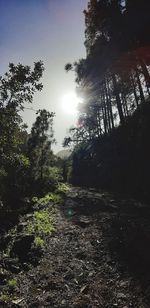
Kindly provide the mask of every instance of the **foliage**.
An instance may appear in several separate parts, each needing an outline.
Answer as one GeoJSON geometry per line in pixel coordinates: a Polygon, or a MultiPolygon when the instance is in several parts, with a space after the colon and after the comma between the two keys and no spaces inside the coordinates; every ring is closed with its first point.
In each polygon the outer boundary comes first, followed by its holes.
{"type": "MultiPolygon", "coordinates": [[[[50,190],[51,185],[55,185],[56,177],[53,169],[50,169],[54,162],[54,156],[51,149],[51,145],[55,142],[53,128],[53,123],[54,113],[52,112],[50,113],[44,109],[38,111],[36,120],[32,127],[31,133],[28,140],[27,152],[31,162],[30,167],[30,172],[29,177],[32,182],[33,186],[33,192],[35,188],[35,194],[37,189],[40,193],[44,190],[45,192],[50,190]]],[[[51,190],[53,190],[52,186],[51,190]]]]}
{"type": "Polygon", "coordinates": [[[13,290],[17,287],[17,281],[14,277],[13,279],[8,280],[7,284],[10,289],[13,290]]]}
{"type": "Polygon", "coordinates": [[[120,0],[90,0],[84,13],[85,17],[85,45],[87,53],[86,58],[72,64],[68,63],[65,67],[66,71],[74,71],[78,94],[84,99],[84,103],[80,104],[79,109],[79,118],[76,127],[71,128],[69,134],[64,141],[64,146],[75,144],[72,156],[71,179],[73,184],[78,185],[96,186],[125,191],[139,192],[143,195],[149,194],[149,182],[148,178],[149,170],[149,160],[146,153],[144,159],[144,152],[149,153],[149,143],[146,136],[149,132],[146,109],[149,115],[148,101],[150,96],[150,76],[149,72],[150,62],[150,34],[148,10],[150,9],[150,2],[146,0],[133,1],[131,0],[124,1],[120,0]],[[144,15],[144,22],[139,27],[139,20],[143,20],[144,15]],[[146,120],[144,125],[143,116],[146,120]]]}
{"type": "Polygon", "coordinates": [[[32,200],[33,203],[38,206],[39,205],[48,205],[49,202],[59,202],[61,199],[59,195],[60,194],[54,193],[49,193],[47,194],[43,197],[39,198],[37,197],[33,197],[32,200]]]}
{"type": "Polygon", "coordinates": [[[53,187],[53,189],[57,187],[60,181],[61,183],[62,179],[62,176],[60,168],[59,168],[55,166],[51,167],[50,166],[47,170],[47,172],[45,176],[46,177],[48,178],[49,184],[49,185],[53,187]]]}
{"type": "Polygon", "coordinates": [[[43,72],[43,64],[40,60],[39,62],[34,63],[33,71],[29,66],[24,66],[21,64],[15,65],[12,63],[9,64],[9,71],[2,77],[0,77],[0,166],[1,164],[0,175],[1,179],[0,186],[0,197],[3,203],[16,208],[19,204],[20,199],[25,197],[27,189],[25,185],[26,181],[25,178],[27,174],[30,162],[24,150],[24,145],[26,144],[28,135],[26,131],[26,127],[23,123],[19,111],[24,109],[24,103],[32,103],[34,93],[37,91],[41,91],[42,85],[40,82],[43,72]]]}
{"type": "Polygon", "coordinates": [[[44,244],[44,240],[39,237],[35,237],[34,242],[34,244],[35,248],[40,249],[44,248],[45,242],[44,244]]]}
{"type": "Polygon", "coordinates": [[[149,161],[150,149],[150,143],[147,135],[150,131],[150,125],[149,121],[150,113],[150,106],[148,102],[140,106],[137,110],[123,127],[121,126],[115,129],[109,136],[105,135],[98,139],[82,144],[75,149],[72,158],[72,168],[71,181],[74,185],[89,186],[94,186],[115,191],[119,191],[129,193],[137,197],[144,198],[149,201],[150,196],[149,192],[150,190],[149,183],[150,165],[149,161]]]}
{"type": "Polygon", "coordinates": [[[23,108],[25,102],[32,102],[35,91],[41,91],[43,86],[40,82],[39,82],[42,76],[44,68],[43,63],[40,61],[34,63],[34,68],[32,72],[30,66],[24,66],[21,64],[15,65],[12,63],[9,64],[9,70],[5,75],[5,76],[0,78],[0,85],[1,105],[2,107],[11,106],[14,108],[23,108]]]}
{"type": "Polygon", "coordinates": [[[2,294],[1,296],[0,294],[0,304],[1,302],[4,303],[8,303],[10,300],[10,295],[6,294],[2,294]]]}
{"type": "Polygon", "coordinates": [[[39,195],[54,190],[61,178],[60,171],[55,166],[55,159],[50,146],[55,142],[53,128],[53,122],[54,114],[52,111],[51,113],[44,109],[37,111],[37,117],[30,135],[26,132],[26,125],[22,124],[22,120],[19,111],[24,109],[24,103],[32,103],[34,92],[42,90],[42,85],[40,82],[43,72],[43,63],[40,61],[35,63],[33,70],[28,66],[9,64],[9,71],[4,76],[0,78],[0,162],[1,166],[0,171],[0,194],[1,204],[16,208],[21,206],[27,196],[29,197],[38,192],[39,195]]]}
{"type": "Polygon", "coordinates": [[[67,194],[65,193],[69,192],[70,188],[68,184],[63,183],[59,183],[57,188],[56,191],[58,194],[67,194]]]}
{"type": "Polygon", "coordinates": [[[87,10],[84,11],[85,19],[85,44],[87,52],[86,58],[72,64],[68,63],[65,67],[66,71],[73,70],[75,73],[78,93],[84,98],[84,103],[80,106],[80,113],[78,125],[70,130],[69,136],[65,138],[64,145],[77,144],[99,138],[105,134],[109,135],[114,128],[119,124],[123,125],[136,109],[140,103],[144,103],[149,95],[150,78],[148,65],[150,65],[149,57],[150,51],[149,44],[150,30],[149,32],[148,21],[149,17],[147,11],[150,6],[147,0],[143,1],[120,1],[113,0],[109,1],[105,0],[89,0],[87,10]],[[143,19],[143,15],[145,22],[139,27],[138,19],[143,19]],[[131,26],[131,20],[135,20],[134,27],[131,26]],[[134,31],[130,31],[129,24],[132,29],[134,31]]]}
{"type": "Polygon", "coordinates": [[[9,72],[5,73],[4,77],[0,77],[0,137],[0,141],[1,155],[0,157],[1,161],[13,160],[13,153],[18,153],[18,145],[22,144],[22,139],[24,132],[24,125],[22,125],[22,121],[21,117],[18,112],[19,111],[24,109],[24,103],[32,103],[33,99],[33,96],[36,91],[41,91],[43,85],[39,82],[43,72],[43,64],[40,60],[39,62],[34,63],[34,67],[33,71],[29,66],[24,66],[20,64],[16,65],[16,66],[12,63],[9,64],[9,72]]]}
{"type": "Polygon", "coordinates": [[[32,234],[32,233],[39,237],[43,239],[46,236],[51,234],[55,229],[53,223],[53,218],[49,209],[45,209],[40,211],[35,211],[32,218],[30,220],[29,218],[28,224],[26,228],[27,233],[32,234]]]}

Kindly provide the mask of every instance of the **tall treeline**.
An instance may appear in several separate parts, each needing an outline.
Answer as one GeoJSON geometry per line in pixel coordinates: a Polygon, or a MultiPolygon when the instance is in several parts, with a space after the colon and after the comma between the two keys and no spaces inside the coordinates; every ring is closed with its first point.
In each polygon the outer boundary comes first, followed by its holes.
{"type": "Polygon", "coordinates": [[[85,21],[85,45],[87,53],[86,59],[82,59],[75,63],[66,65],[66,71],[74,70],[76,75],[77,88],[78,94],[84,98],[84,103],[79,105],[80,115],[79,125],[73,131],[73,139],[84,140],[86,135],[87,140],[91,140],[92,138],[99,137],[104,134],[109,134],[115,126],[123,125],[128,117],[134,112],[139,105],[147,100],[150,94],[150,76],[149,72],[150,58],[150,37],[149,18],[150,2],[147,0],[128,0],[124,1],[120,0],[91,0],[88,4],[87,10],[84,11],[85,21]]]}
{"type": "Polygon", "coordinates": [[[72,182],[77,185],[82,185],[95,186],[112,189],[117,191],[121,190],[150,198],[149,176],[150,172],[150,165],[148,157],[150,154],[150,144],[148,136],[150,132],[149,122],[150,110],[149,106],[150,100],[150,34],[149,19],[150,4],[149,0],[89,0],[87,9],[84,11],[85,21],[85,36],[86,58],[72,64],[68,63],[65,67],[66,71],[73,70],[76,76],[77,90],[78,94],[83,98],[83,103],[79,103],[79,117],[77,126],[70,129],[70,136],[65,138],[64,145],[75,144],[72,159],[72,182]]]}

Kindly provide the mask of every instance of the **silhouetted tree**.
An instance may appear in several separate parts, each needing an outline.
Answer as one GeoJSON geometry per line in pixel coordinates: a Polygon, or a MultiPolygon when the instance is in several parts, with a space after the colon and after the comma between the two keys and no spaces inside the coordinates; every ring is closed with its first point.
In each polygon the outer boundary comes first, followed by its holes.
{"type": "Polygon", "coordinates": [[[22,119],[19,113],[19,111],[24,109],[24,103],[32,103],[34,92],[42,90],[42,85],[40,81],[44,69],[43,64],[41,61],[34,63],[33,71],[29,66],[24,66],[21,64],[15,65],[12,63],[9,64],[9,71],[3,76],[5,77],[0,77],[0,155],[1,199],[2,201],[11,202],[13,207],[14,203],[17,206],[19,198],[24,196],[25,192],[25,183],[23,183],[26,170],[29,166],[30,162],[26,155],[25,149],[23,146],[27,140],[26,126],[22,123],[22,119]]]}

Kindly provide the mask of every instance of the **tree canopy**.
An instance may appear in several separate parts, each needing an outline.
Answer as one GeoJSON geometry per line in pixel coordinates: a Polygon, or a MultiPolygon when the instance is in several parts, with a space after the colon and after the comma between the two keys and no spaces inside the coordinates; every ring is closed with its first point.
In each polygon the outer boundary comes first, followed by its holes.
{"type": "Polygon", "coordinates": [[[71,128],[69,134],[64,141],[65,146],[74,144],[74,150],[72,156],[72,181],[77,185],[97,185],[103,188],[107,183],[107,188],[111,188],[128,187],[128,192],[131,186],[134,189],[141,186],[141,190],[148,191],[147,180],[141,183],[141,178],[145,171],[145,178],[148,178],[149,163],[146,169],[144,163],[141,159],[144,155],[143,150],[149,148],[149,143],[146,139],[146,128],[149,132],[149,126],[147,120],[146,111],[149,115],[149,109],[146,103],[148,103],[150,98],[150,35],[149,18],[150,2],[147,0],[142,1],[126,0],[89,0],[87,9],[84,11],[85,23],[85,37],[86,57],[73,63],[67,63],[65,67],[66,71],[74,71],[78,95],[83,97],[83,103],[78,106],[79,112],[79,118],[76,127],[71,128]],[[138,154],[135,149],[139,141],[139,149],[138,154]],[[138,171],[140,167],[143,172],[138,171]],[[143,142],[140,140],[143,135],[143,142]]]}

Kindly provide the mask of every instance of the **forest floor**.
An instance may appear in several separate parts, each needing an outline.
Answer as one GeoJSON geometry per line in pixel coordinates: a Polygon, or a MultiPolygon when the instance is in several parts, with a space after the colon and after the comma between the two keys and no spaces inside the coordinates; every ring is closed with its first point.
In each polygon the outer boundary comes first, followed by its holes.
{"type": "Polygon", "coordinates": [[[150,308],[150,211],[148,206],[134,200],[120,197],[104,192],[97,192],[93,189],[72,188],[68,194],[63,205],[57,206],[56,223],[56,231],[48,238],[47,245],[43,255],[36,266],[31,265],[29,269],[23,269],[17,273],[13,274],[17,281],[17,286],[13,291],[13,296],[14,300],[6,303],[1,301],[0,307],[27,307],[32,308],[36,307],[40,308],[44,307],[85,308],[94,308],[98,307],[103,308],[150,308]]]}

